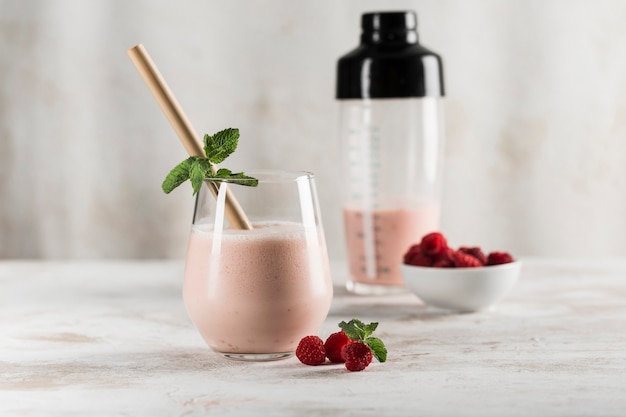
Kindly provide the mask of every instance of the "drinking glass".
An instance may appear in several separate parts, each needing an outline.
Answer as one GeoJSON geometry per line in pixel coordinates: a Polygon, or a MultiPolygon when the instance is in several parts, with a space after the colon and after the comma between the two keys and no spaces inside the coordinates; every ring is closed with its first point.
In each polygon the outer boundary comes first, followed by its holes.
{"type": "Polygon", "coordinates": [[[211,187],[203,186],[197,195],[186,260],[183,289],[184,300],[189,316],[205,341],[211,349],[229,358],[245,360],[274,360],[292,356],[301,337],[316,333],[328,314],[333,293],[327,250],[313,174],[299,171],[258,170],[245,173],[258,179],[258,186],[252,187],[234,183],[230,180],[214,180],[216,192],[211,193],[211,187]],[[229,195],[233,195],[254,228],[248,230],[232,227],[226,215],[229,195]]]}

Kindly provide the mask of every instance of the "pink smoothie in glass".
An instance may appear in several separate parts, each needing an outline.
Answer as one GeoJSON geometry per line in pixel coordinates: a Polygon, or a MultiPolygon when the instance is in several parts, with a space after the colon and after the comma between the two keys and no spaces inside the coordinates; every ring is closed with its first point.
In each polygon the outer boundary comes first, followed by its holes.
{"type": "Polygon", "coordinates": [[[189,315],[205,341],[213,350],[224,353],[258,354],[294,351],[300,339],[307,335],[316,333],[328,313],[332,297],[332,286],[325,243],[320,241],[316,230],[307,231],[301,224],[287,222],[256,223],[253,230],[226,230],[222,232],[221,244],[213,244],[216,235],[207,225],[194,225],[190,237],[184,280],[183,295],[189,315]]]}
{"type": "Polygon", "coordinates": [[[353,282],[375,285],[404,286],[400,268],[404,254],[412,244],[419,242],[422,236],[439,229],[439,208],[436,204],[409,209],[401,208],[393,209],[359,210],[344,208],[344,220],[350,275],[353,282]]]}

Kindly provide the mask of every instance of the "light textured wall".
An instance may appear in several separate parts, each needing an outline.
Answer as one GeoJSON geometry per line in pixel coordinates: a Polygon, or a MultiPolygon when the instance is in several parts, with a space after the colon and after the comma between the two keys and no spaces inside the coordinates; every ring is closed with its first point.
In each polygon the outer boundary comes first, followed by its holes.
{"type": "Polygon", "coordinates": [[[519,255],[564,256],[626,256],[626,2],[561,0],[337,1],[277,1],[31,0],[5,0],[0,3],[0,258],[178,258],[184,256],[193,200],[188,185],[165,197],[159,185],[170,168],[186,154],[126,55],[127,48],[142,42],[156,61],[198,132],[212,133],[227,126],[241,128],[240,150],[229,160],[229,167],[306,169],[316,173],[331,258],[344,257],[338,181],[337,107],[334,98],[335,60],[358,44],[360,13],[371,10],[412,8],[417,11],[421,42],[442,54],[445,64],[447,127],[443,229],[454,244],[479,244],[489,249],[508,249],[519,255]]]}

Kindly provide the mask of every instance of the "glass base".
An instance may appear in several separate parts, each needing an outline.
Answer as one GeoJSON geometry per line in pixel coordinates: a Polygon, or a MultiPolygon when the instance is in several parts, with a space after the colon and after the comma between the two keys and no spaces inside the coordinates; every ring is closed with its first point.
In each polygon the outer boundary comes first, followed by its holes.
{"type": "Polygon", "coordinates": [[[370,284],[359,282],[349,280],[346,284],[346,287],[349,292],[360,295],[384,295],[401,294],[406,293],[410,290],[402,285],[382,285],[370,284]]]}
{"type": "Polygon", "coordinates": [[[294,355],[294,352],[265,353],[231,353],[217,352],[229,359],[245,361],[272,361],[286,359],[294,355]]]}

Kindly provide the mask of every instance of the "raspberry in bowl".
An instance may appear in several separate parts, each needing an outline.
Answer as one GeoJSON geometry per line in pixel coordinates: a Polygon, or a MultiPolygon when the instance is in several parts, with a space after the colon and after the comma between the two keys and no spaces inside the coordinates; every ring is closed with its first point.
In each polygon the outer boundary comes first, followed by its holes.
{"type": "Polygon", "coordinates": [[[515,284],[520,274],[521,262],[513,258],[508,252],[498,251],[486,253],[478,246],[463,246],[456,249],[449,247],[445,236],[437,231],[424,236],[419,243],[412,245],[404,255],[401,269],[406,286],[427,305],[457,312],[473,312],[489,308],[506,296],[515,284]]]}

